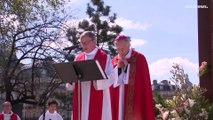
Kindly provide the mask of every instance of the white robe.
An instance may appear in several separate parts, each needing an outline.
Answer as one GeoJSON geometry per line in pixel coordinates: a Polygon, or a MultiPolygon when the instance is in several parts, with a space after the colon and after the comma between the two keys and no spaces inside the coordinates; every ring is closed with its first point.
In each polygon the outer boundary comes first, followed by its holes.
{"type": "MultiPolygon", "coordinates": [[[[93,81],[94,88],[97,90],[103,90],[103,98],[102,115],[102,119],[100,120],[112,120],[111,102],[110,95],[109,87],[112,85],[113,85],[115,79],[117,79],[117,74],[112,65],[111,59],[109,55],[108,54],[107,59],[105,70],[106,76],[107,74],[108,79],[101,80],[97,81],[93,81]]],[[[89,110],[90,91],[91,82],[92,81],[88,81],[84,82],[81,82],[81,94],[82,99],[81,116],[82,120],[88,120],[89,110]]],[[[85,60],[95,59],[94,58],[98,50],[97,46],[91,53],[85,53],[85,60]]],[[[74,88],[75,85],[73,84],[72,86],[68,86],[73,88],[74,88]]],[[[69,85],[65,85],[67,86],[69,85]]]]}
{"type": "MultiPolygon", "coordinates": [[[[50,113],[48,110],[45,114],[45,120],[63,120],[63,119],[60,114],[55,111],[54,113],[50,113]]],[[[43,113],[39,118],[39,120],[43,120],[43,113]]]]}

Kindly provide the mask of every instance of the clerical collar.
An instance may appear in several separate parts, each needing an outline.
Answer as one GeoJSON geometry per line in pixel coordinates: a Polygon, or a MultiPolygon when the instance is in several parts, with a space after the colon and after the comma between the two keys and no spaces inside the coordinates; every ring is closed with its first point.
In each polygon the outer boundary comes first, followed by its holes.
{"type": "Polygon", "coordinates": [[[50,113],[48,109],[47,112],[49,114],[56,114],[57,112],[58,111],[54,111],[54,113],[50,113]]]}
{"type": "MultiPolygon", "coordinates": [[[[9,114],[6,115],[12,115],[13,114],[12,110],[9,114]]],[[[6,114],[4,111],[1,113],[6,114]]]]}
{"type": "Polygon", "coordinates": [[[131,57],[132,49],[133,48],[130,48],[126,56],[125,55],[125,59],[126,57],[127,59],[131,57]]]}
{"type": "Polygon", "coordinates": [[[94,50],[89,53],[84,52],[86,56],[87,55],[90,56],[88,55],[93,55],[97,53],[98,49],[98,48],[97,46],[94,50]]]}

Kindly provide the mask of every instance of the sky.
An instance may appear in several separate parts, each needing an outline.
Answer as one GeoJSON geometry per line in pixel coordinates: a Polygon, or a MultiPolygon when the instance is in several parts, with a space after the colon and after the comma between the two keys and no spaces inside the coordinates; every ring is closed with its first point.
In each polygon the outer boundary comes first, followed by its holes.
{"type": "MultiPolygon", "coordinates": [[[[198,39],[197,6],[197,1],[195,0],[134,0],[104,0],[105,4],[111,6],[111,11],[117,14],[117,18],[116,23],[123,27],[124,29],[122,33],[126,35],[131,37],[132,41],[131,42],[133,48],[145,55],[148,63],[150,72],[151,80],[155,79],[159,81],[164,80],[170,80],[172,74],[169,72],[172,68],[173,63],[177,63],[181,65],[185,71],[189,76],[189,80],[194,84],[199,84],[198,69],[199,66],[198,61],[198,39]]],[[[85,15],[86,5],[90,0],[73,0],[71,7],[73,12],[72,13],[75,17],[79,19],[84,19],[88,17],[85,15]]]]}

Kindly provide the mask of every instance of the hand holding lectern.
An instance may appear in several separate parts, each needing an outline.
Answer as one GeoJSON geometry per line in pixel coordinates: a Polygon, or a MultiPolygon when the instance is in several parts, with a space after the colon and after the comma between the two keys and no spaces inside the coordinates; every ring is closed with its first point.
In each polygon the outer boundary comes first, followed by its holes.
{"type": "Polygon", "coordinates": [[[63,82],[68,83],[73,82],[77,82],[79,79],[82,83],[84,81],[99,80],[103,79],[107,79],[107,77],[99,62],[96,60],[86,60],[82,61],[76,61],[74,62],[58,63],[52,65],[55,67],[56,71],[63,82]]]}

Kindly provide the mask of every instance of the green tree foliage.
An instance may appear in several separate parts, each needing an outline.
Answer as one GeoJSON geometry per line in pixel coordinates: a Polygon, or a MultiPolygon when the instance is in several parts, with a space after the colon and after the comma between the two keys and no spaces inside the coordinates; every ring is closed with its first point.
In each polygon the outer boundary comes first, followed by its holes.
{"type": "Polygon", "coordinates": [[[78,44],[78,39],[80,35],[83,31],[94,31],[95,35],[96,33],[97,41],[97,45],[109,53],[113,56],[117,53],[116,52],[113,44],[113,40],[117,34],[118,35],[122,30],[122,27],[116,24],[115,23],[116,17],[117,17],[115,13],[111,15],[110,13],[111,11],[111,7],[107,5],[105,5],[103,0],[91,0],[90,3],[87,4],[87,8],[86,12],[87,16],[88,14],[89,20],[85,19],[80,22],[79,21],[78,28],[69,28],[67,31],[67,36],[70,42],[71,41],[74,45],[78,44]]]}
{"type": "Polygon", "coordinates": [[[0,5],[0,57],[1,75],[0,79],[2,91],[5,96],[5,99],[12,102],[12,104],[24,103],[35,104],[44,104],[44,102],[53,90],[57,88],[62,81],[56,79],[54,72],[50,69],[52,64],[46,64],[54,61],[52,60],[60,60],[64,57],[54,50],[49,44],[56,41],[60,39],[62,27],[63,23],[71,16],[66,16],[64,7],[65,1],[63,0],[1,0],[0,5]],[[38,78],[40,73],[42,73],[42,71],[46,71],[49,75],[49,81],[44,85],[47,86],[42,88],[43,82],[42,78],[38,78]],[[24,67],[25,62],[30,63],[29,67],[24,67]]]}

